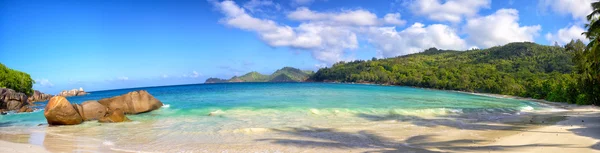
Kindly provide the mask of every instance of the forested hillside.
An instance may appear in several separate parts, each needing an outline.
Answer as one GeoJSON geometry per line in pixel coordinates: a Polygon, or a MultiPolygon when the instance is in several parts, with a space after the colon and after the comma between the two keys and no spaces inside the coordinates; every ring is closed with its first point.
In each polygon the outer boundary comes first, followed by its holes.
{"type": "Polygon", "coordinates": [[[237,82],[300,82],[304,81],[315,72],[311,71],[303,71],[299,69],[290,67],[285,67],[278,70],[273,73],[274,74],[268,75],[264,75],[257,72],[250,72],[244,75],[240,76],[235,76],[228,80],[224,79],[214,78],[210,78],[205,81],[205,83],[214,83],[237,82]]]}
{"type": "MultiPolygon", "coordinates": [[[[339,62],[328,68],[321,68],[309,79],[314,81],[370,83],[411,86],[440,89],[502,94],[575,103],[584,104],[589,103],[577,84],[577,76],[574,72],[575,68],[574,56],[576,51],[559,46],[545,46],[527,42],[521,43],[512,43],[502,46],[494,47],[487,49],[462,51],[440,50],[432,48],[420,53],[385,59],[375,59],[367,61],[339,62]]],[[[585,47],[582,41],[570,43],[571,49],[576,43],[581,50],[585,47]]]]}
{"type": "Polygon", "coordinates": [[[32,87],[34,83],[29,74],[19,71],[11,69],[0,63],[0,87],[3,88],[9,88],[15,90],[15,91],[24,93],[28,95],[32,95],[33,91],[32,87]]]}

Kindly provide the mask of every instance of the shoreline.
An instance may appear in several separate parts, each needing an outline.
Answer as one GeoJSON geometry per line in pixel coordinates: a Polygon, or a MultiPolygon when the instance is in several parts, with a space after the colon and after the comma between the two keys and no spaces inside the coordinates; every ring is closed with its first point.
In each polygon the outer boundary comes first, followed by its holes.
{"type": "Polygon", "coordinates": [[[81,151],[100,152],[129,151],[133,150],[144,151],[169,152],[169,146],[177,145],[177,150],[193,152],[404,152],[600,152],[599,142],[600,136],[600,108],[588,105],[584,106],[562,103],[538,101],[512,96],[461,92],[481,96],[527,100],[565,110],[542,109],[538,111],[519,111],[523,113],[498,113],[490,114],[486,112],[428,115],[403,114],[387,109],[379,112],[363,113],[351,113],[335,110],[325,111],[313,110],[290,113],[254,112],[248,110],[228,111],[213,117],[185,116],[114,124],[102,124],[90,122],[77,126],[51,127],[36,125],[34,133],[27,129],[9,128],[0,133],[0,152],[66,152],[81,151]],[[223,119],[237,120],[235,124],[214,124],[198,127],[193,124],[211,120],[219,122],[223,119]],[[268,121],[258,120],[256,118],[269,118],[274,119],[268,121]],[[141,130],[120,131],[124,128],[141,130]],[[271,126],[266,125],[274,122],[280,122],[271,126]],[[120,134],[114,134],[114,130],[118,130],[120,134]],[[300,124],[287,124],[294,121],[300,124]],[[170,129],[174,126],[183,128],[170,129]]]}

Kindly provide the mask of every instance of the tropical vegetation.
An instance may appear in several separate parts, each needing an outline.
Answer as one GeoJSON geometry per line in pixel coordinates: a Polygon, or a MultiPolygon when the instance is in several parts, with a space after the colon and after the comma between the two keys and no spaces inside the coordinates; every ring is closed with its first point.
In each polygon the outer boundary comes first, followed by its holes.
{"type": "Polygon", "coordinates": [[[0,63],[0,87],[3,88],[9,88],[15,90],[15,91],[24,93],[28,95],[32,95],[33,91],[32,87],[35,82],[31,78],[29,74],[19,71],[11,69],[0,63]]]}

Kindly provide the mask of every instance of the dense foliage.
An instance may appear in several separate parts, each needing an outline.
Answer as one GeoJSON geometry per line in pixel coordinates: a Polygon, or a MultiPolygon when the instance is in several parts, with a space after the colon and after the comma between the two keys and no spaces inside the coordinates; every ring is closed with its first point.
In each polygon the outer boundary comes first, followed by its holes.
{"type": "Polygon", "coordinates": [[[600,104],[600,37],[600,22],[598,21],[600,14],[600,2],[596,1],[591,4],[594,11],[587,16],[587,20],[589,21],[589,24],[586,24],[587,30],[584,34],[590,41],[586,47],[584,51],[580,52],[578,60],[577,69],[578,73],[581,74],[580,83],[584,96],[592,103],[597,105],[600,104]]]}
{"type": "Polygon", "coordinates": [[[32,87],[34,83],[29,74],[15,70],[11,69],[0,63],[0,87],[5,88],[9,88],[15,90],[15,91],[24,93],[28,95],[32,95],[33,91],[32,87]]]}
{"type": "MultiPolygon", "coordinates": [[[[457,51],[441,50],[432,48],[420,53],[393,58],[365,61],[341,62],[335,64],[330,68],[322,68],[312,76],[310,80],[319,81],[344,82],[371,83],[412,86],[441,89],[503,94],[544,99],[551,101],[563,101],[573,103],[587,104],[586,95],[582,94],[577,81],[577,75],[573,71],[575,66],[574,61],[575,52],[559,46],[544,46],[532,43],[525,42],[523,43],[514,43],[482,50],[457,51]]],[[[575,45],[570,43],[570,47],[575,45]]]]}

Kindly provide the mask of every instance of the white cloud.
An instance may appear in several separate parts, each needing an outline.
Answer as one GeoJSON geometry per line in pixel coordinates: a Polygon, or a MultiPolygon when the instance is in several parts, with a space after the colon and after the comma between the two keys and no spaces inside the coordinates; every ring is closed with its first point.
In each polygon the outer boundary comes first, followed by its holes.
{"type": "Polygon", "coordinates": [[[479,47],[486,48],[499,45],[503,45],[510,42],[517,42],[528,41],[533,42],[535,35],[536,37],[541,29],[541,25],[527,26],[520,26],[518,22],[519,19],[518,15],[518,11],[514,9],[500,9],[493,14],[483,17],[472,18],[467,20],[467,23],[464,27],[465,32],[468,34],[468,40],[470,41],[479,47]]]}
{"type": "MultiPolygon", "coordinates": [[[[221,21],[223,23],[230,26],[250,31],[256,32],[264,42],[271,46],[278,47],[288,47],[306,50],[310,50],[313,56],[320,61],[332,63],[341,60],[344,50],[357,48],[358,44],[356,34],[350,31],[346,28],[341,28],[315,23],[303,23],[294,28],[284,25],[280,25],[271,20],[264,19],[260,19],[253,17],[248,14],[233,1],[225,1],[218,3],[214,3],[225,16],[221,21]]],[[[336,17],[340,20],[351,20],[345,15],[336,17]]]]}
{"type": "Polygon", "coordinates": [[[447,21],[457,23],[461,21],[463,17],[468,17],[477,15],[480,9],[490,7],[491,0],[444,0],[446,1],[438,0],[416,0],[408,2],[408,6],[413,13],[415,14],[427,16],[430,19],[438,21],[447,21]]]}
{"type": "Polygon", "coordinates": [[[123,76],[119,77],[117,77],[117,80],[124,81],[130,80],[128,79],[130,78],[123,76]]]}
{"type": "Polygon", "coordinates": [[[322,22],[329,24],[338,24],[360,26],[368,26],[377,25],[379,22],[377,17],[375,14],[368,11],[359,9],[357,10],[348,10],[340,12],[333,13],[325,13],[315,12],[305,7],[301,7],[290,13],[289,13],[287,17],[293,20],[302,21],[322,22]]]}
{"type": "Polygon", "coordinates": [[[234,1],[225,1],[221,2],[215,2],[214,5],[226,16],[219,21],[229,26],[249,31],[256,32],[261,39],[270,46],[277,47],[289,47],[291,48],[310,51],[313,57],[322,62],[330,64],[339,61],[349,59],[345,56],[346,52],[358,48],[358,42],[359,28],[371,26],[396,25],[401,25],[406,22],[400,19],[400,13],[388,14],[383,18],[378,18],[375,14],[365,10],[360,9],[352,10],[344,10],[337,12],[319,12],[313,11],[305,7],[301,7],[290,13],[286,16],[291,20],[300,21],[299,25],[295,27],[279,24],[272,20],[256,18],[247,13],[244,9],[239,7],[234,1]]]}
{"type": "Polygon", "coordinates": [[[411,26],[401,31],[397,31],[395,27],[374,27],[367,29],[367,33],[368,41],[378,48],[378,57],[392,57],[420,52],[427,48],[434,47],[442,49],[450,49],[461,50],[467,48],[466,42],[455,33],[455,30],[445,25],[437,24],[426,26],[420,23],[416,23],[411,26]]]}
{"type": "Polygon", "coordinates": [[[288,14],[287,17],[292,20],[299,21],[315,23],[326,25],[345,26],[365,26],[390,25],[402,25],[406,22],[400,18],[402,16],[398,13],[388,13],[381,19],[375,14],[366,10],[359,9],[353,10],[345,10],[338,12],[319,12],[313,11],[305,7],[299,7],[294,11],[288,14]]]}
{"type": "Polygon", "coordinates": [[[164,74],[160,77],[165,78],[169,78],[169,75],[164,74]]]}
{"type": "Polygon", "coordinates": [[[583,21],[587,20],[584,18],[593,11],[591,6],[590,4],[594,1],[592,0],[539,0],[539,7],[544,11],[549,8],[553,11],[559,14],[566,15],[571,15],[573,19],[583,21]]]}
{"type": "Polygon", "coordinates": [[[200,76],[200,74],[198,72],[194,71],[193,70],[191,77],[196,78],[200,76]]]}
{"type": "Polygon", "coordinates": [[[572,25],[572,26],[559,29],[556,33],[552,34],[553,33],[547,33],[545,37],[551,43],[557,42],[560,44],[566,44],[570,42],[571,40],[575,40],[579,39],[586,43],[590,42],[589,41],[582,33],[586,30],[578,26],[572,25]]]}
{"type": "Polygon", "coordinates": [[[263,7],[274,7],[276,11],[281,9],[281,7],[279,4],[275,3],[271,0],[250,0],[243,5],[243,7],[251,12],[264,12],[263,7]]]}
{"type": "Polygon", "coordinates": [[[41,86],[46,87],[52,87],[55,85],[52,83],[47,79],[36,79],[35,82],[41,86]]]}
{"type": "Polygon", "coordinates": [[[203,75],[201,74],[194,70],[195,71],[190,72],[192,73],[187,74],[183,74],[182,77],[197,78],[203,75]]]}
{"type": "Polygon", "coordinates": [[[383,21],[387,24],[394,25],[398,25],[400,26],[405,24],[406,22],[405,20],[401,20],[401,15],[398,13],[389,13],[385,15],[383,21]]]}

